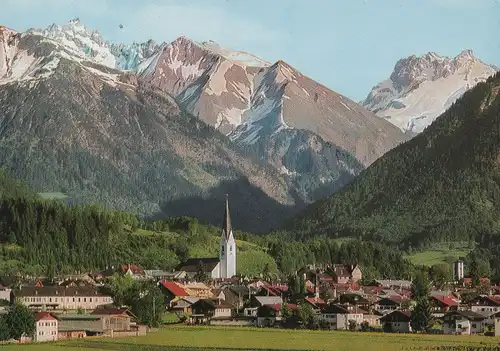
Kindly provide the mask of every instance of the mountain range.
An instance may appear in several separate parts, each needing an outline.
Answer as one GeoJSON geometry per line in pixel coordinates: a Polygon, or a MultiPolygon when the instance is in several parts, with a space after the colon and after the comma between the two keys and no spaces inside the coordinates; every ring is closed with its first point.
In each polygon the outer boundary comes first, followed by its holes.
{"type": "MultiPolygon", "coordinates": [[[[418,92],[434,82],[461,80],[464,73],[470,84],[484,80],[489,70],[467,51],[451,61],[434,57],[423,60],[417,57],[399,61],[390,80],[392,88],[386,89],[387,82],[374,88],[362,106],[314,81],[283,61],[271,63],[245,52],[226,49],[212,41],[199,43],[185,37],[160,45],[151,40],[142,43],[122,44],[109,43],[96,31],[89,30],[76,18],[63,26],[52,25],[45,29],[31,29],[22,33],[0,26],[0,166],[13,175],[26,181],[37,191],[47,193],[62,192],[78,203],[101,203],[110,208],[129,211],[151,218],[188,215],[216,225],[213,209],[228,193],[232,199],[234,227],[253,232],[267,232],[314,202],[329,196],[370,171],[363,171],[394,147],[407,141],[419,130],[390,124],[402,118],[382,114],[394,112],[389,107],[413,96],[429,97],[418,92]]],[[[436,111],[446,108],[446,104],[430,99],[436,111]]],[[[433,118],[418,118],[428,124],[433,118]]],[[[331,217],[325,212],[320,222],[331,217]]],[[[308,226],[299,224],[302,233],[308,226]]],[[[329,224],[316,229],[331,229],[329,224]]],[[[392,178],[404,171],[399,168],[392,178]]]]}
{"type": "MultiPolygon", "coordinates": [[[[0,26],[0,165],[10,173],[26,181],[40,192],[62,192],[78,203],[101,203],[111,208],[130,211],[149,217],[187,215],[209,222],[213,221],[213,205],[229,193],[232,198],[235,226],[256,232],[269,230],[311,202],[330,194],[349,182],[371,161],[395,144],[404,140],[404,135],[394,127],[347,99],[322,87],[327,97],[336,97],[328,104],[332,118],[339,118],[353,127],[348,130],[345,123],[337,129],[338,140],[326,139],[312,131],[283,124],[280,115],[290,124],[289,115],[283,112],[286,99],[298,99],[294,92],[299,85],[280,76],[284,62],[272,65],[251,57],[241,61],[242,54],[222,49],[214,43],[197,44],[182,37],[172,43],[157,45],[151,41],[129,45],[113,45],[103,40],[98,32],[88,30],[76,19],[63,26],[53,25],[44,30],[32,29],[22,33],[0,26]],[[227,102],[225,93],[218,95],[216,90],[256,83],[259,79],[267,82],[259,85],[259,92],[252,90],[245,95],[254,120],[241,119],[238,125],[227,124],[227,129],[216,120],[228,120],[227,116],[211,120],[220,105],[225,104],[224,112],[234,107],[236,89],[227,102]],[[241,84],[236,78],[222,82],[217,80],[238,68],[250,71],[241,84]],[[243,138],[245,127],[255,122],[264,128],[254,140],[243,138]],[[339,115],[338,108],[351,109],[352,115],[339,115]],[[363,137],[365,131],[375,138],[369,143],[363,137]],[[194,67],[189,61],[195,59],[201,66],[194,67]],[[271,102],[270,91],[277,94],[271,102]],[[243,66],[242,61],[257,67],[243,66]]],[[[301,76],[306,84],[304,90],[321,87],[310,79],[301,76]]]]}
{"type": "Polygon", "coordinates": [[[430,248],[433,242],[442,241],[450,242],[472,240],[484,242],[484,238],[500,234],[500,72],[468,91],[421,133],[406,143],[395,148],[376,161],[355,180],[335,194],[312,205],[287,225],[288,231],[300,236],[307,236],[319,233],[332,236],[352,236],[379,241],[399,243],[408,246],[430,248]]]}
{"type": "Polygon", "coordinates": [[[454,103],[465,92],[494,74],[499,68],[483,62],[475,56],[471,50],[465,50],[453,58],[445,57],[432,52],[426,54],[420,57],[413,55],[397,62],[393,71],[389,78],[374,87],[362,104],[366,108],[392,123],[403,131],[413,135],[421,132],[454,103]]]}

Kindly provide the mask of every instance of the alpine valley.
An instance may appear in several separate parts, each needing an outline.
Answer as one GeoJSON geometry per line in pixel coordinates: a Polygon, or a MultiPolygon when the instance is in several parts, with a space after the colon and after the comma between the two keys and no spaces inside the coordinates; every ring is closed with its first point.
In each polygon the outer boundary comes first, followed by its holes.
{"type": "Polygon", "coordinates": [[[171,43],[156,44],[152,41],[127,45],[107,43],[97,31],[90,31],[76,19],[63,26],[53,25],[45,29],[31,29],[22,33],[0,26],[0,166],[9,173],[27,182],[38,192],[64,194],[77,203],[101,203],[110,208],[130,211],[150,217],[189,215],[213,223],[213,206],[229,193],[234,207],[233,218],[235,227],[256,232],[267,231],[315,200],[328,196],[349,182],[377,158],[408,138],[402,131],[349,99],[328,89],[305,76],[283,61],[272,64],[246,53],[226,49],[213,42],[197,43],[183,36],[171,43]]]}

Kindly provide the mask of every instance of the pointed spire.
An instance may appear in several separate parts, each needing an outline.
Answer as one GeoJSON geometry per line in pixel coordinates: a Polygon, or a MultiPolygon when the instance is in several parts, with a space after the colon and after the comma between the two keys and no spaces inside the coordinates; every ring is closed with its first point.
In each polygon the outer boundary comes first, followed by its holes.
{"type": "Polygon", "coordinates": [[[232,229],[231,224],[229,209],[228,196],[228,194],[226,194],[225,214],[224,213],[223,229],[225,233],[227,239],[228,238],[231,232],[232,229]]]}

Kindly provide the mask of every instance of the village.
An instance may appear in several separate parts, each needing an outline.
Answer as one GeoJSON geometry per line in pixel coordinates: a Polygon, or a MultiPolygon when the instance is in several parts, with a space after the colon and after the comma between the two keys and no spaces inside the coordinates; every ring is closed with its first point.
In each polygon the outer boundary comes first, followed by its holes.
{"type": "MultiPolygon", "coordinates": [[[[366,283],[363,277],[363,267],[338,263],[319,267],[311,266],[302,268],[290,281],[271,279],[267,276],[253,277],[239,276],[236,271],[237,250],[229,213],[229,205],[226,199],[219,258],[190,258],[173,271],[147,270],[133,264],[125,264],[86,274],[68,275],[49,281],[45,279],[1,277],[0,296],[3,307],[0,313],[7,314],[13,306],[22,305],[34,314],[36,324],[33,335],[22,335],[16,342],[69,340],[94,336],[120,337],[144,335],[156,329],[142,323],[127,306],[121,306],[109,288],[110,279],[118,277],[129,281],[148,282],[159,290],[164,307],[162,314],[169,316],[173,323],[192,325],[250,326],[264,328],[319,329],[361,331],[381,331],[389,333],[414,333],[415,295],[416,281],[383,279],[366,283]]],[[[425,282],[426,292],[423,296],[433,322],[432,327],[424,329],[426,333],[447,334],[479,334],[500,336],[500,286],[490,284],[487,278],[480,279],[479,284],[464,276],[464,262],[459,260],[453,263],[453,281],[448,282],[445,289],[439,289],[425,282]]]]}

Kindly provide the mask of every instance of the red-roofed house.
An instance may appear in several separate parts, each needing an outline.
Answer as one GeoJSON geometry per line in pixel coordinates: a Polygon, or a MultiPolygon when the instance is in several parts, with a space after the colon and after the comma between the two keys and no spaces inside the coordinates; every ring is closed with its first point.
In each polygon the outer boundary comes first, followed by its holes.
{"type": "Polygon", "coordinates": [[[318,297],[309,297],[311,298],[306,298],[305,301],[310,304],[311,304],[314,309],[320,309],[327,304],[326,303],[323,299],[322,299],[318,297]]]}
{"type": "Polygon", "coordinates": [[[171,307],[172,306],[172,302],[174,302],[182,298],[189,296],[189,294],[182,288],[174,282],[172,282],[163,280],[159,282],[160,289],[161,289],[165,297],[165,303],[166,305],[171,307]]]}
{"type": "Polygon", "coordinates": [[[50,313],[46,312],[39,312],[35,314],[36,328],[34,337],[34,341],[38,342],[47,341],[54,341],[58,339],[58,320],[55,316],[50,313]]]}
{"type": "Polygon", "coordinates": [[[432,307],[432,311],[435,313],[446,313],[450,311],[454,311],[458,310],[459,303],[460,302],[456,300],[451,296],[444,296],[436,295],[430,297],[430,303],[432,307]]]}

